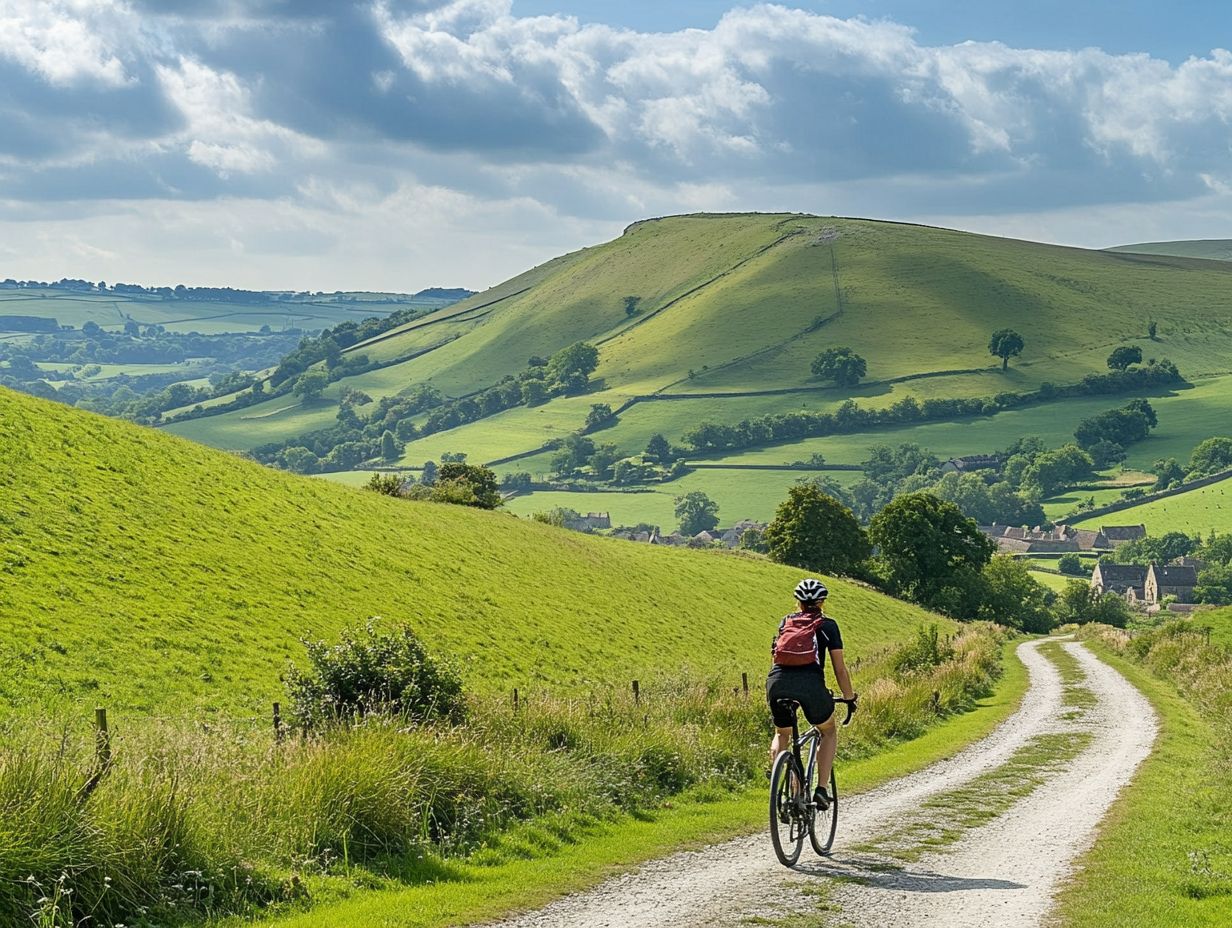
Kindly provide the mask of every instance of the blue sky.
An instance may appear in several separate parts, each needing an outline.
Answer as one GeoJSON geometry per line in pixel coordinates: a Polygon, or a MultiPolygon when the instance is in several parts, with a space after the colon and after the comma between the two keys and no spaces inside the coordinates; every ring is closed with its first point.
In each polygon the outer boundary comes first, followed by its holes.
{"type": "MultiPolygon", "coordinates": [[[[965,2],[950,0],[809,0],[790,5],[818,14],[847,18],[887,19],[910,25],[925,44],[954,44],[966,41],[1000,41],[1014,46],[1062,50],[1094,46],[1113,53],[1146,52],[1179,64],[1188,57],[1205,55],[1220,42],[1232,42],[1232,12],[1226,3],[1212,0],[1184,0],[1176,4],[1135,0],[1040,0],[965,2]]],[[[644,31],[673,31],[686,28],[711,29],[733,4],[719,0],[572,0],[514,0],[513,13],[524,16],[560,14],[577,16],[582,21],[614,25],[644,31]]]]}
{"type": "Polygon", "coordinates": [[[554,255],[613,237],[634,219],[688,210],[783,210],[921,221],[994,234],[1088,246],[1174,238],[1232,237],[1232,53],[1207,45],[1232,42],[1232,16],[1211,3],[1033,2],[965,4],[896,0],[736,6],[701,0],[668,3],[505,0],[0,0],[0,276],[319,289],[416,289],[429,285],[485,287],[554,255]]]}

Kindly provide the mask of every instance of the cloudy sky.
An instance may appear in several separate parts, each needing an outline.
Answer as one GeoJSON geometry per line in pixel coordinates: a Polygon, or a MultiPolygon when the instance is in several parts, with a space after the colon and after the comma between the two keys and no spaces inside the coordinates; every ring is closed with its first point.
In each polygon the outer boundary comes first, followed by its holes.
{"type": "Polygon", "coordinates": [[[903,219],[1026,238],[1092,246],[1171,238],[1232,237],[1232,53],[1212,45],[1232,42],[1232,15],[1223,3],[1048,0],[958,5],[944,0],[804,0],[794,5],[736,5],[708,0],[365,0],[0,0],[0,276],[285,288],[412,290],[431,285],[482,288],[561,252],[611,238],[634,219],[683,211],[759,209],[903,219]]]}

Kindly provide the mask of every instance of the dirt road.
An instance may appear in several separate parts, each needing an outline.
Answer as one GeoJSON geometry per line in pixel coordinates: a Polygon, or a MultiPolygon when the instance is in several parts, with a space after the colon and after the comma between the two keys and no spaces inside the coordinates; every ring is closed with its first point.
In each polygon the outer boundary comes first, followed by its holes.
{"type": "Polygon", "coordinates": [[[953,758],[843,802],[834,856],[819,860],[806,848],[796,871],[779,866],[765,833],[658,860],[589,891],[500,923],[500,928],[578,928],[582,926],[637,928],[742,925],[754,917],[772,919],[818,910],[822,898],[834,911],[832,922],[862,928],[909,926],[1016,928],[1041,924],[1055,892],[1076,856],[1091,843],[1097,823],[1153,744],[1158,725],[1148,701],[1120,675],[1077,643],[1065,642],[1058,660],[1069,664],[1067,681],[1034,641],[1018,649],[1030,673],[1030,688],[1019,711],[988,737],[953,758]]]}

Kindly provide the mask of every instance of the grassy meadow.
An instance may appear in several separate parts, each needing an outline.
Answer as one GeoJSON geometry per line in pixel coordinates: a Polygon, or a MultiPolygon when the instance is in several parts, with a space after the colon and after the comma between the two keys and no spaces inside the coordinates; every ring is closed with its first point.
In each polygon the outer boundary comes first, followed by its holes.
{"type": "MultiPolygon", "coordinates": [[[[650,548],[568,532],[496,512],[397,500],[319,480],[282,474],[190,442],[0,389],[0,649],[9,671],[0,683],[0,706],[56,700],[83,707],[103,703],[126,712],[261,711],[279,694],[278,675],[288,660],[302,656],[301,635],[327,637],[346,625],[373,615],[410,622],[431,647],[456,658],[467,683],[481,689],[568,687],[638,678],[653,671],[700,663],[733,676],[762,669],[775,622],[788,607],[798,572],[752,557],[650,548]]],[[[835,581],[832,602],[856,657],[908,635],[932,615],[852,584],[835,581]]]]}
{"type": "Polygon", "coordinates": [[[1074,520],[1073,525],[1089,527],[1112,521],[1118,524],[1144,524],[1150,534],[1155,535],[1176,531],[1191,535],[1207,536],[1211,531],[1226,533],[1232,530],[1232,480],[1225,480],[1207,486],[1121,510],[1112,515],[1083,520],[1074,520]]]}

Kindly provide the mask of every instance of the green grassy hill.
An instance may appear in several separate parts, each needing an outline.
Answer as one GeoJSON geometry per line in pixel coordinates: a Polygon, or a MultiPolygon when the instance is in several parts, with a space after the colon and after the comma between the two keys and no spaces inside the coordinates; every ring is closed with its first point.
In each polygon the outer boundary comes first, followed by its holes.
{"type": "Polygon", "coordinates": [[[1173,496],[1147,502],[1103,516],[1099,516],[1074,522],[1076,526],[1089,527],[1101,524],[1144,524],[1152,536],[1174,531],[1206,537],[1212,530],[1220,534],[1232,532],[1232,478],[1173,496]]]}
{"type": "MultiPolygon", "coordinates": [[[[895,223],[786,214],[684,215],[636,223],[614,241],[557,258],[482,294],[349,349],[389,365],[330,385],[323,399],[307,405],[288,395],[232,412],[171,425],[169,431],[222,448],[244,450],[333,425],[341,392],[354,387],[377,399],[426,382],[449,396],[464,396],[523,369],[531,355],[545,356],[581,338],[600,345],[592,393],[514,409],[408,443],[402,462],[413,467],[447,452],[466,452],[474,463],[522,455],[580,428],[592,402],[626,408],[615,426],[595,436],[626,454],[638,452],[655,432],[674,440],[703,419],[728,424],[768,413],[833,410],[850,397],[867,407],[885,407],[904,399],[968,397],[1035,390],[1043,383],[1068,384],[1104,367],[1109,351],[1121,344],[1139,345],[1146,357],[1170,357],[1198,388],[1159,399],[1169,408],[1155,437],[1130,451],[1138,467],[1166,455],[1184,456],[1232,413],[1231,263],[1068,248],[895,223]],[[867,380],[855,388],[836,388],[813,380],[809,363],[823,348],[848,345],[868,360],[867,380]],[[1023,334],[1027,348],[1005,373],[986,349],[991,332],[1008,324],[1023,334]],[[1157,324],[1156,339],[1147,338],[1148,320],[1157,324]]],[[[1112,397],[1082,397],[1047,403],[975,422],[939,423],[751,450],[721,463],[788,463],[819,451],[833,462],[858,462],[879,442],[917,441],[942,455],[993,451],[1028,433],[1065,442],[1080,419],[1118,404],[1112,397]]],[[[730,500],[723,518],[767,517],[781,488],[761,472],[715,474],[697,480],[730,500]]],[[[663,507],[679,489],[665,484],[659,501],[620,498],[611,508],[622,522],[663,507]]],[[[497,468],[547,474],[546,454],[497,468]]]]}
{"type": "Polygon", "coordinates": [[[1142,243],[1118,246],[1106,250],[1113,252],[1198,258],[1212,260],[1232,261],[1232,239],[1207,239],[1205,240],[1188,240],[1142,243]]]}
{"type": "MultiPolygon", "coordinates": [[[[659,549],[581,535],[518,519],[511,514],[397,500],[319,480],[289,476],[191,442],[0,389],[0,656],[7,671],[0,679],[0,705],[58,699],[179,715],[202,707],[230,711],[261,708],[279,695],[278,673],[301,652],[298,636],[333,636],[341,626],[374,615],[412,622],[431,646],[456,657],[469,684],[480,687],[585,687],[589,681],[625,681],[690,665],[707,672],[760,673],[776,619],[788,608],[797,571],[734,555],[659,549]]],[[[849,651],[858,656],[908,634],[930,614],[851,584],[835,581],[832,611],[843,619],[849,651]]]]}

